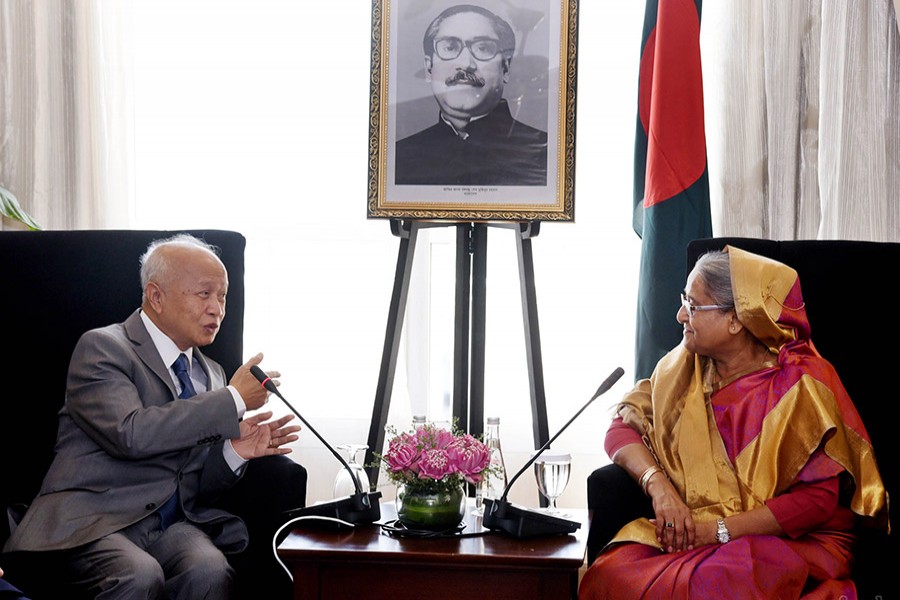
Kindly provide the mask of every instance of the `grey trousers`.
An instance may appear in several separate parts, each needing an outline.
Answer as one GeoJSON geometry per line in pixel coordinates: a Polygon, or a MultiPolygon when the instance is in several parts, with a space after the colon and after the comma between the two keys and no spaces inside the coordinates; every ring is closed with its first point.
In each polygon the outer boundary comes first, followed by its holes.
{"type": "Polygon", "coordinates": [[[83,547],[71,557],[70,567],[76,578],[76,586],[87,591],[98,600],[195,600],[200,599],[221,600],[229,598],[234,572],[223,554],[203,531],[186,521],[177,522],[164,530],[160,529],[158,515],[153,514],[122,531],[109,535],[83,547]]]}

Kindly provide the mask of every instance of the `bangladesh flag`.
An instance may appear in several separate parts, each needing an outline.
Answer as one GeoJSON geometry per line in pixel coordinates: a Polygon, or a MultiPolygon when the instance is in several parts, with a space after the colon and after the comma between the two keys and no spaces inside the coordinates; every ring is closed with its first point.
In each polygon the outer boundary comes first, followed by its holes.
{"type": "Polygon", "coordinates": [[[686,245],[692,239],[710,237],[712,233],[706,152],[699,34],[702,0],[647,0],[642,38],[635,151],[633,227],[642,240],[637,317],[635,379],[649,377],[659,359],[681,341],[681,326],[675,321],[686,276],[686,245]]]}

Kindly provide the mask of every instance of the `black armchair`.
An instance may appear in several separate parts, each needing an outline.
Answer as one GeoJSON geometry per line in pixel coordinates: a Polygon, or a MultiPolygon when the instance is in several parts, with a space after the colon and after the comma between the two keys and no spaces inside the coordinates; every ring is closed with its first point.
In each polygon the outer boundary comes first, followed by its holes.
{"type": "MultiPolygon", "coordinates": [[[[893,302],[896,274],[900,265],[900,244],[850,241],[774,241],[744,238],[715,238],[691,241],[687,249],[688,273],[702,252],[730,245],[778,260],[796,269],[799,275],[811,328],[811,337],[819,352],[834,365],[867,428],[889,496],[897,489],[896,422],[888,417],[897,392],[890,387],[889,372],[894,366],[900,334],[900,324],[894,316],[893,302]]],[[[594,512],[588,543],[588,562],[592,562],[623,524],[641,516],[652,516],[652,507],[635,482],[619,466],[609,465],[593,472],[588,479],[588,507],[594,512]]],[[[894,597],[898,587],[892,572],[898,555],[896,537],[879,530],[861,528],[852,574],[861,598],[894,597]]]]}
{"type": "MultiPolygon", "coordinates": [[[[8,366],[0,397],[7,434],[0,437],[0,456],[5,457],[0,502],[5,514],[13,513],[30,503],[39,490],[44,475],[52,459],[57,429],[57,414],[64,401],[67,370],[71,353],[80,335],[89,329],[124,320],[141,302],[138,259],[152,240],[173,235],[175,231],[103,231],[0,232],[0,312],[4,351],[8,366]],[[9,435],[11,428],[19,429],[19,435],[9,435]]],[[[236,568],[239,597],[291,598],[290,580],[273,556],[272,536],[284,520],[282,512],[305,504],[307,471],[288,457],[276,456],[252,461],[240,482],[221,501],[222,506],[244,519],[250,532],[250,545],[244,553],[231,557],[236,568]]],[[[203,350],[230,374],[243,363],[244,261],[245,238],[237,232],[207,230],[189,232],[218,247],[229,276],[228,312],[215,342],[203,350]]],[[[69,597],[61,590],[40,589],[53,580],[46,569],[37,579],[15,569],[16,557],[0,556],[6,578],[36,599],[69,597]]],[[[0,549],[9,535],[8,520],[0,517],[0,549]]]]}

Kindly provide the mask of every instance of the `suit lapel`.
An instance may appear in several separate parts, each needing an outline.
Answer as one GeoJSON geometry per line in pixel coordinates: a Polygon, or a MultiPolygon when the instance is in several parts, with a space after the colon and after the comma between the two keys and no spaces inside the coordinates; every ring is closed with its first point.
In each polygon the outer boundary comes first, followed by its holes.
{"type": "MultiPolygon", "coordinates": [[[[164,364],[155,345],[145,327],[138,309],[124,322],[124,328],[129,339],[132,343],[138,356],[167,386],[172,392],[173,397],[177,398],[178,393],[169,371],[169,367],[164,364]]],[[[221,380],[217,372],[210,368],[208,360],[197,347],[193,347],[193,355],[207,376],[208,390],[217,389],[226,385],[226,381],[221,380]]]]}
{"type": "Polygon", "coordinates": [[[168,369],[163,363],[158,351],[144,325],[138,309],[124,322],[124,329],[129,339],[134,346],[134,350],[143,363],[160,378],[171,391],[173,398],[177,398],[178,393],[168,369]]]}
{"type": "Polygon", "coordinates": [[[208,363],[208,359],[201,353],[197,347],[193,347],[193,357],[196,359],[207,376],[208,390],[213,390],[224,386],[224,382],[218,382],[216,374],[210,367],[208,363]]]}

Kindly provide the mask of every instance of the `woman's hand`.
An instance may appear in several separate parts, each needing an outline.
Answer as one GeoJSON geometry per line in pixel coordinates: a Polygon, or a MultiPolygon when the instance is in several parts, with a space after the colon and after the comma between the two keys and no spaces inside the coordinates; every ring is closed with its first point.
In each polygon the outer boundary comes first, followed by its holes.
{"type": "Polygon", "coordinates": [[[652,501],[654,512],[656,518],[651,520],[656,526],[658,541],[665,551],[670,553],[694,548],[696,540],[696,527],[688,507],[682,500],[674,486],[663,473],[659,472],[654,474],[647,483],[646,490],[652,501]]]}
{"type": "Polygon", "coordinates": [[[704,545],[717,544],[719,543],[717,537],[717,523],[714,521],[706,521],[702,522],[696,523],[696,530],[694,542],[694,547],[699,547],[704,545]]]}

